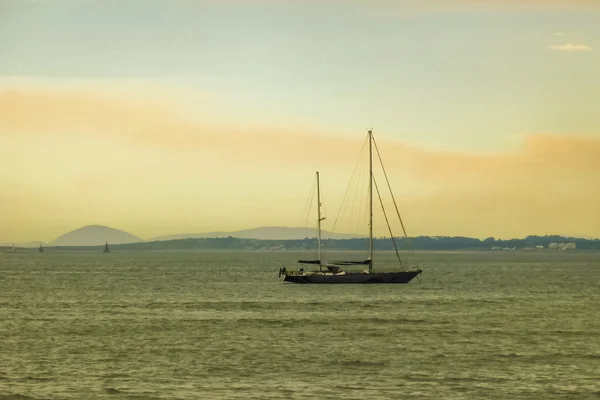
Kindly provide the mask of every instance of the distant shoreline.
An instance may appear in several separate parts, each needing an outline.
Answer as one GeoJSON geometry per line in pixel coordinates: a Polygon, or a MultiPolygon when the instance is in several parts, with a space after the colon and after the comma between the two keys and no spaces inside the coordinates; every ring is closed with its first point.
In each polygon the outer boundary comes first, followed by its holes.
{"type": "MultiPolygon", "coordinates": [[[[509,252],[516,251],[545,252],[552,251],[556,252],[571,251],[600,251],[600,239],[592,239],[572,238],[553,235],[551,236],[530,236],[520,239],[499,240],[492,238],[482,240],[474,238],[458,237],[423,236],[406,239],[400,238],[395,239],[399,251],[415,250],[426,251],[478,251],[509,252]]],[[[228,237],[221,238],[198,238],[180,239],[122,244],[108,244],[111,250],[126,251],[189,251],[208,250],[231,251],[286,251],[311,252],[316,248],[316,238],[310,238],[291,240],[265,240],[228,237]]],[[[354,239],[326,239],[322,241],[323,251],[361,251],[368,248],[368,239],[364,238],[354,239]]],[[[101,251],[104,246],[104,242],[94,246],[44,246],[44,251],[101,251]]],[[[393,244],[390,238],[374,239],[374,250],[379,251],[393,251],[393,244]]],[[[38,251],[37,247],[16,247],[16,252],[23,251],[31,252],[38,251]]],[[[12,246],[0,246],[0,252],[7,253],[13,253],[12,246]]]]}

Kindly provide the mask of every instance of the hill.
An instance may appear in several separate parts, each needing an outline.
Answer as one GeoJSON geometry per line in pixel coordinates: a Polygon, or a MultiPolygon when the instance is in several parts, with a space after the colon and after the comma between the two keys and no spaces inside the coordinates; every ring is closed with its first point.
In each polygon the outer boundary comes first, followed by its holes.
{"type": "Polygon", "coordinates": [[[118,244],[135,243],[144,241],[140,238],[123,231],[104,226],[96,225],[85,226],[67,233],[57,238],[57,239],[50,243],[51,246],[95,246],[104,244],[106,241],[110,244],[118,244]]]}
{"type": "MultiPolygon", "coordinates": [[[[226,232],[192,233],[186,234],[179,234],[156,237],[150,240],[155,241],[161,241],[183,239],[220,238],[233,237],[243,239],[270,240],[298,240],[306,238],[313,238],[317,236],[317,228],[285,227],[260,227],[256,228],[236,231],[226,232]]],[[[364,235],[352,234],[342,234],[334,233],[322,230],[322,239],[347,239],[364,237],[364,235]]]]}

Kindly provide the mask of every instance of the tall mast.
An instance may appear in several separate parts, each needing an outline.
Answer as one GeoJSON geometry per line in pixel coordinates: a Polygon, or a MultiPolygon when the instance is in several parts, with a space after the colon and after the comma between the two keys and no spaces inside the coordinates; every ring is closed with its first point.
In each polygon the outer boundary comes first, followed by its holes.
{"type": "Polygon", "coordinates": [[[372,145],[372,130],[368,130],[369,148],[369,261],[370,259],[369,268],[369,272],[372,272],[373,258],[373,180],[372,145]]]}
{"type": "Polygon", "coordinates": [[[318,238],[318,252],[319,268],[320,272],[322,268],[321,264],[321,220],[322,222],[321,213],[321,207],[320,188],[319,173],[317,170],[316,174],[317,188],[317,216],[318,238]]]}

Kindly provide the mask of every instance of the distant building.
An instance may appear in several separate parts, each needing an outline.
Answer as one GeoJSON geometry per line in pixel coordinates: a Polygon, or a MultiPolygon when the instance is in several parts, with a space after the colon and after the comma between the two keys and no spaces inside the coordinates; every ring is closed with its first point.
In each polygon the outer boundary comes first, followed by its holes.
{"type": "Polygon", "coordinates": [[[267,251],[280,251],[285,250],[285,247],[282,245],[274,245],[276,246],[264,247],[260,250],[267,251]]]}
{"type": "Polygon", "coordinates": [[[568,250],[572,250],[576,249],[576,244],[574,243],[550,243],[548,247],[549,249],[565,251],[568,250]]]}

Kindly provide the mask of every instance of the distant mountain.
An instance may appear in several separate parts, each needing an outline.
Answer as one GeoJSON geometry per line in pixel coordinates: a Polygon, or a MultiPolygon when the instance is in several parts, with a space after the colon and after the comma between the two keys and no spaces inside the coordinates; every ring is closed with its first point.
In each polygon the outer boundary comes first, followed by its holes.
{"type": "MultiPolygon", "coordinates": [[[[295,240],[307,238],[313,238],[317,236],[317,228],[285,227],[261,227],[251,229],[227,232],[217,232],[199,233],[179,234],[156,237],[150,240],[155,241],[161,241],[191,238],[217,238],[232,237],[244,239],[271,240],[295,240]]],[[[322,230],[322,239],[347,239],[364,237],[364,235],[352,234],[342,234],[334,233],[322,230]]]]}
{"type": "Polygon", "coordinates": [[[121,244],[142,242],[143,240],[126,232],[104,226],[96,225],[92,225],[74,230],[59,237],[49,244],[52,246],[96,246],[103,245],[106,241],[110,244],[121,244]]]}

